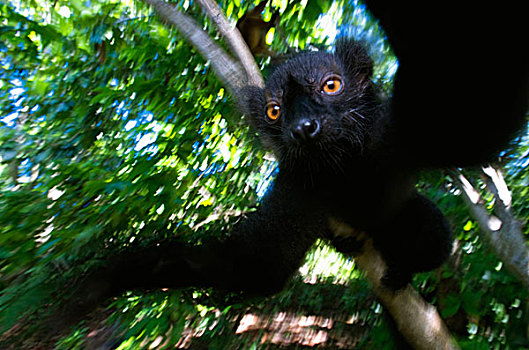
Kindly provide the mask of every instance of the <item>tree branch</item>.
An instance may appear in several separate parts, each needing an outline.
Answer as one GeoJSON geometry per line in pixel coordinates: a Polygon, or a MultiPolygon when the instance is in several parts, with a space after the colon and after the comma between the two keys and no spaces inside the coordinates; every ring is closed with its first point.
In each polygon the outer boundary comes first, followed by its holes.
{"type": "Polygon", "coordinates": [[[213,21],[228,44],[232,52],[237,58],[245,71],[248,78],[248,84],[253,86],[264,87],[264,82],[262,76],[253,56],[243,38],[240,32],[236,28],[231,26],[224,14],[216,2],[209,0],[197,0],[197,2],[205,12],[213,21]]]}
{"type": "Polygon", "coordinates": [[[241,64],[230,57],[192,18],[178,10],[173,5],[161,0],[141,0],[151,6],[161,20],[178,29],[181,34],[188,42],[192,44],[195,48],[206,60],[210,61],[211,65],[219,79],[228,90],[232,97],[237,98],[236,92],[241,88],[248,85],[250,81],[241,64]]]}
{"type": "MultiPolygon", "coordinates": [[[[478,224],[480,228],[480,232],[484,240],[499,259],[504,263],[507,268],[525,287],[529,289],[529,251],[519,225],[505,207],[499,211],[503,210],[505,214],[500,214],[501,220],[494,215],[490,215],[481,203],[483,202],[479,193],[465,177],[462,173],[456,170],[452,170],[449,172],[457,187],[461,190],[462,196],[469,209],[471,215],[478,224]]],[[[493,179],[487,184],[494,194],[496,202],[505,203],[500,199],[498,190],[494,184],[493,179]]],[[[490,169],[486,171],[490,174],[490,169]]],[[[500,173],[493,171],[497,175],[500,173]]]]}
{"type": "Polygon", "coordinates": [[[486,167],[482,167],[482,178],[488,189],[494,196],[494,207],[498,215],[503,221],[510,222],[516,222],[516,221],[509,211],[512,203],[512,196],[502,175],[499,170],[495,169],[491,166],[486,167]]]}
{"type": "MultiPolygon", "coordinates": [[[[367,239],[362,254],[354,257],[361,270],[365,272],[374,292],[393,318],[400,332],[410,344],[416,349],[432,350],[437,349],[459,349],[435,307],[425,302],[423,298],[409,285],[404,289],[397,292],[393,292],[382,285],[381,281],[385,273],[386,265],[380,254],[373,246],[371,240],[367,239]]],[[[355,235],[355,231],[347,224],[340,222],[332,225],[331,230],[338,231],[340,235],[355,235]]]]}

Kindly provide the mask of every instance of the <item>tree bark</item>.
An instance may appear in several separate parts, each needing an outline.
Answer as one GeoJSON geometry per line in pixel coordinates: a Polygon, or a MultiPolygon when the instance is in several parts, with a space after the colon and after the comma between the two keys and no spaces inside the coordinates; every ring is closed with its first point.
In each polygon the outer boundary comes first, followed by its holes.
{"type": "Polygon", "coordinates": [[[499,217],[497,217],[489,213],[480,194],[465,177],[460,171],[455,170],[451,170],[450,174],[455,184],[461,191],[462,197],[469,209],[470,214],[480,227],[480,233],[487,245],[504,264],[508,270],[522,282],[525,287],[529,289],[529,250],[525,239],[521,230],[521,225],[512,215],[509,209],[510,205],[510,194],[500,172],[491,167],[486,167],[482,169],[482,175],[488,188],[495,197],[494,208],[499,217]]]}

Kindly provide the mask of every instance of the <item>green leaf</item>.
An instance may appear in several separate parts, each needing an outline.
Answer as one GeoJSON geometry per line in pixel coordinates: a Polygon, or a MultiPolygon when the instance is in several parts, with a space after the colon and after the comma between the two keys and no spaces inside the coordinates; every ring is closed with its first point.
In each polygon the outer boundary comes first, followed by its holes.
{"type": "Polygon", "coordinates": [[[443,310],[442,308],[441,314],[443,318],[447,318],[452,316],[456,314],[459,309],[461,305],[461,300],[457,295],[453,294],[449,294],[441,300],[441,304],[443,305],[443,310]]]}

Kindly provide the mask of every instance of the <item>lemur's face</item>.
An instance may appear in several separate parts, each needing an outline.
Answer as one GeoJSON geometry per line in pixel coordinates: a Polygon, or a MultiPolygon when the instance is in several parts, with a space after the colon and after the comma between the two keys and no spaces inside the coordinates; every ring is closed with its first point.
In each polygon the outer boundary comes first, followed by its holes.
{"type": "Polygon", "coordinates": [[[281,65],[269,78],[261,100],[261,104],[252,117],[265,144],[273,150],[282,168],[293,168],[312,172],[327,169],[340,170],[344,157],[361,152],[366,141],[372,120],[373,110],[373,91],[370,76],[359,75],[359,70],[354,67],[348,67],[339,55],[320,52],[312,52],[299,55],[281,65]]]}

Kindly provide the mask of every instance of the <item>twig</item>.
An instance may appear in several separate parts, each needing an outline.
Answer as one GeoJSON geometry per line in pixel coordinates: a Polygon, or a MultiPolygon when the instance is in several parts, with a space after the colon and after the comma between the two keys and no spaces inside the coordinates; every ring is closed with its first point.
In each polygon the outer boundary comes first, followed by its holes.
{"type": "Polygon", "coordinates": [[[495,210],[502,221],[507,222],[514,222],[516,221],[510,212],[510,208],[512,203],[512,198],[511,194],[503,177],[499,171],[495,169],[492,166],[482,167],[482,178],[486,185],[489,191],[493,194],[495,199],[494,204],[495,210]]]}

